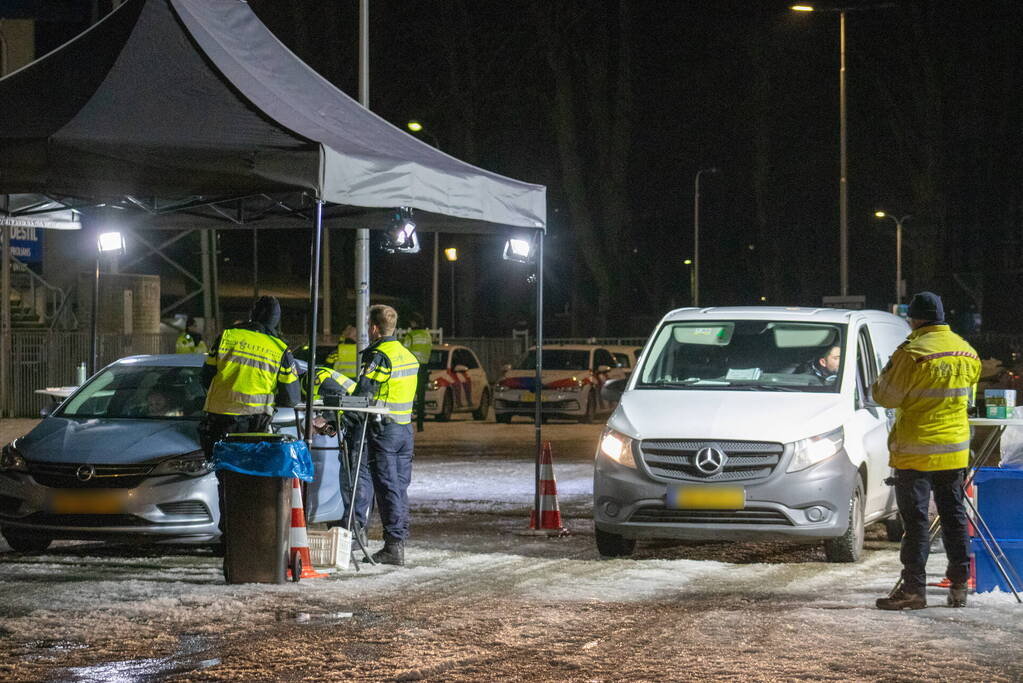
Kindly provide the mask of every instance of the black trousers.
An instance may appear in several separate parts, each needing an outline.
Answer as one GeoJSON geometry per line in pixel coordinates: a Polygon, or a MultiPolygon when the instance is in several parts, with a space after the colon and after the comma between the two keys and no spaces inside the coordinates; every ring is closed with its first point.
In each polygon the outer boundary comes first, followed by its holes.
{"type": "Polygon", "coordinates": [[[922,591],[926,585],[926,567],[930,546],[928,535],[929,526],[928,513],[930,497],[933,493],[940,520],[946,554],[948,559],[946,575],[954,583],[966,583],[969,575],[969,540],[963,488],[965,469],[935,471],[897,470],[895,489],[896,497],[904,528],[900,557],[903,566],[902,578],[907,590],[922,591]]]}

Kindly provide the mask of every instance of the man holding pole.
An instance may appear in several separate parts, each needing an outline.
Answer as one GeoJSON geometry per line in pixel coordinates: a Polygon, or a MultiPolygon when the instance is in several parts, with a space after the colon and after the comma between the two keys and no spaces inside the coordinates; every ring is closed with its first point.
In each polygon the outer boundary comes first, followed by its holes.
{"type": "Polygon", "coordinates": [[[928,511],[932,490],[939,515],[948,562],[946,575],[951,582],[948,604],[952,607],[966,606],[969,566],[969,545],[963,486],[970,450],[970,433],[967,410],[979,378],[981,365],[976,351],[944,323],[944,312],[941,298],[928,291],[913,296],[908,312],[912,332],[893,354],[888,364],[871,388],[873,399],[884,407],[897,409],[896,423],[889,437],[890,464],[895,470],[895,494],[904,528],[900,558],[903,565],[901,586],[888,597],[876,600],[877,608],[887,610],[920,609],[926,607],[926,564],[929,552],[928,511]]]}

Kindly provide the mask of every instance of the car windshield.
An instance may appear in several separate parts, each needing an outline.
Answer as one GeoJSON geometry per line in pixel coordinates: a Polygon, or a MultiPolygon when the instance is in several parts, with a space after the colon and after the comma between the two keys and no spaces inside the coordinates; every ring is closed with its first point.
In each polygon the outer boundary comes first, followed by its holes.
{"type": "MultiPolygon", "coordinates": [[[[583,350],[549,349],[545,348],[542,355],[542,364],[544,369],[555,370],[583,370],[590,369],[590,351],[583,350]]],[[[536,370],[536,350],[532,349],[516,363],[515,369],[528,370],[536,370]]]]}
{"type": "Polygon", "coordinates": [[[440,370],[447,369],[447,363],[448,349],[435,349],[431,351],[427,367],[430,370],[440,370]]]}
{"type": "Polygon", "coordinates": [[[723,321],[669,322],[659,329],[644,361],[636,389],[659,388],[705,390],[789,391],[808,392],[839,392],[843,359],[841,351],[847,326],[841,324],[788,322],[784,321],[727,320],[723,321]]]}
{"type": "Polygon", "coordinates": [[[62,417],[75,418],[196,419],[201,416],[206,394],[201,382],[199,367],[172,367],[134,364],[113,366],[105,369],[92,379],[56,413],[62,417]]]}

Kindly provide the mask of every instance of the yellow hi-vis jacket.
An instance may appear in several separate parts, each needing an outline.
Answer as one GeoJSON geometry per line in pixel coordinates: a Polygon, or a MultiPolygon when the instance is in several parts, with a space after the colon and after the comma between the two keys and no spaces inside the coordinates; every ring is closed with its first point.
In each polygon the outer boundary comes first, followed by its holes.
{"type": "Polygon", "coordinates": [[[192,334],[186,331],[181,333],[176,340],[175,349],[175,353],[182,354],[206,354],[208,350],[204,341],[200,341],[196,342],[192,334]]]}
{"type": "Polygon", "coordinates": [[[354,379],[358,377],[358,359],[357,344],[342,340],[338,345],[336,350],[329,354],[325,361],[332,366],[334,370],[349,378],[354,379]]]}
{"type": "Polygon", "coordinates": [[[424,329],[411,329],[407,331],[402,340],[402,344],[414,355],[420,364],[428,364],[432,348],[432,339],[428,330],[424,329]]]}
{"type": "Polygon", "coordinates": [[[230,328],[223,332],[216,346],[207,357],[206,366],[216,366],[216,372],[207,394],[204,410],[210,413],[230,415],[273,414],[278,384],[291,384],[298,381],[296,370],[285,358],[290,359],[285,342],[270,335],[246,329],[230,328]]]}
{"type": "Polygon", "coordinates": [[[416,392],[419,363],[409,350],[391,336],[368,348],[366,352],[370,359],[365,368],[363,378],[378,383],[373,398],[390,409],[389,417],[399,424],[407,424],[411,422],[411,415],[416,392]]]}
{"type": "Polygon", "coordinates": [[[981,370],[980,360],[975,350],[944,323],[917,328],[895,352],[886,367],[871,388],[873,399],[884,407],[897,409],[895,426],[888,438],[889,463],[893,468],[925,471],[948,470],[968,467],[970,436],[967,413],[981,370]]]}
{"type": "MultiPolygon", "coordinates": [[[[340,394],[340,392],[351,395],[357,386],[355,382],[342,374],[330,368],[324,367],[317,367],[314,382],[313,390],[314,400],[321,399],[324,392],[331,394],[340,394]]],[[[304,380],[302,383],[302,391],[305,392],[306,387],[304,380]]]]}

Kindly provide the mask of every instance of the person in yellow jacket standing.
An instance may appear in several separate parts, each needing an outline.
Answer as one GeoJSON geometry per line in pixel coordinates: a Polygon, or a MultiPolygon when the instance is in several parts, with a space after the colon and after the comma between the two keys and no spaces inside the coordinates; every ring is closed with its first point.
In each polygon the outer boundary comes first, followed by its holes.
{"type": "Polygon", "coordinates": [[[416,431],[420,432],[424,430],[426,388],[429,382],[430,372],[428,366],[433,344],[429,330],[424,328],[423,318],[420,314],[414,313],[409,317],[410,323],[409,328],[402,340],[402,344],[415,356],[420,365],[415,403],[416,431]]]}
{"type": "Polygon", "coordinates": [[[203,340],[202,335],[198,330],[197,324],[195,318],[189,316],[185,328],[176,339],[175,350],[176,353],[201,354],[206,354],[208,351],[207,347],[203,340]]]}
{"type": "Polygon", "coordinates": [[[355,340],[356,328],[349,324],[343,331],[336,349],[327,356],[326,363],[345,376],[353,380],[357,379],[359,370],[357,346],[355,340]]]}
{"type": "Polygon", "coordinates": [[[419,361],[394,337],[398,313],[387,305],[370,306],[368,327],[371,344],[362,353],[363,368],[354,395],[370,397],[390,409],[390,414],[377,421],[371,418],[366,437],[366,450],[359,473],[354,513],[361,529],[366,527],[370,500],[375,494],[384,533],[384,547],[372,556],[375,561],[383,564],[404,565],[404,544],[409,534],[409,515],[407,490],[411,480],[414,436],[410,419],[416,392],[419,361]]]}
{"type": "Polygon", "coordinates": [[[888,364],[871,388],[874,401],[887,408],[896,408],[896,423],[889,437],[890,464],[895,470],[895,493],[904,528],[900,557],[903,566],[901,587],[890,596],[876,600],[877,607],[886,610],[919,609],[926,607],[926,564],[929,552],[928,515],[930,497],[933,492],[940,520],[948,562],[946,575],[951,582],[948,604],[953,607],[965,607],[969,569],[969,544],[963,487],[970,449],[970,431],[967,414],[981,370],[980,360],[975,350],[945,324],[943,305],[939,295],[923,291],[913,297],[907,312],[912,332],[893,354],[888,364]]]}

